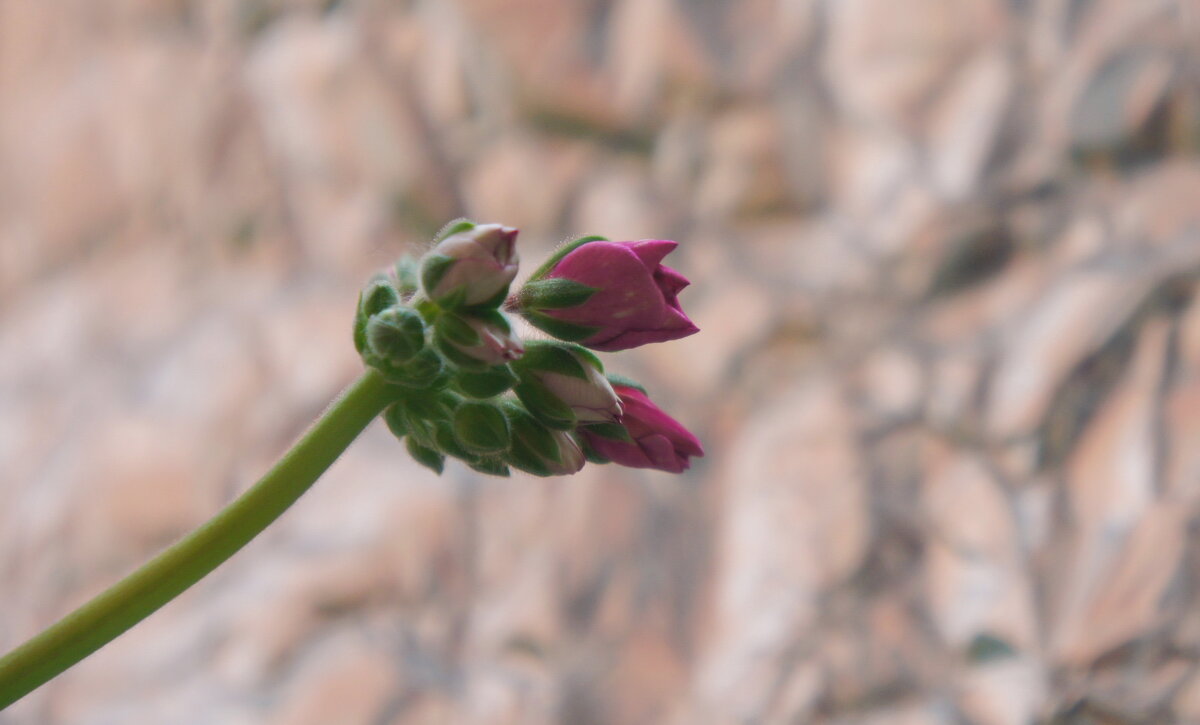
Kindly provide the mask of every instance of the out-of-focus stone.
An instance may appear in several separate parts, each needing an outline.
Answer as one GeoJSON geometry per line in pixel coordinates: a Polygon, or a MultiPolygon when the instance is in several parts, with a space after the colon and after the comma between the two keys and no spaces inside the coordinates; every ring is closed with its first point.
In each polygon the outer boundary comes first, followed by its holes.
{"type": "Polygon", "coordinates": [[[1153,423],[1155,391],[1161,386],[1169,331],[1164,320],[1149,321],[1140,335],[1135,356],[1123,380],[1083,435],[1066,469],[1074,526],[1070,541],[1070,564],[1066,574],[1056,578],[1057,608],[1051,648],[1060,660],[1081,665],[1159,620],[1161,599],[1177,567],[1177,557],[1183,544],[1186,518],[1177,506],[1155,501],[1154,474],[1156,444],[1153,423]]]}
{"type": "Polygon", "coordinates": [[[582,147],[559,144],[547,146],[532,139],[513,139],[510,143],[498,146],[481,156],[465,180],[467,199],[472,214],[476,219],[495,221],[520,228],[523,235],[551,233],[563,206],[571,193],[575,190],[588,165],[596,159],[582,147]]]}
{"type": "Polygon", "coordinates": [[[708,80],[713,70],[681,7],[675,0],[622,0],[615,4],[607,41],[615,103],[626,115],[637,118],[646,116],[655,105],[661,105],[665,90],[672,84],[698,85],[708,80]]]}
{"type": "Polygon", "coordinates": [[[654,238],[654,231],[661,228],[662,210],[655,206],[653,193],[637,166],[630,163],[619,163],[602,169],[590,177],[577,202],[577,210],[573,224],[576,229],[589,231],[580,233],[598,234],[614,240],[628,240],[654,238]]]}
{"type": "Polygon", "coordinates": [[[689,316],[703,332],[665,345],[655,345],[640,353],[659,379],[668,380],[679,389],[712,390],[727,371],[736,356],[742,354],[763,335],[776,318],[767,300],[754,285],[731,277],[724,282],[714,295],[693,304],[688,300],[688,291],[683,293],[689,316]]]}
{"type": "Polygon", "coordinates": [[[1037,721],[1039,714],[1044,711],[1048,692],[1045,670],[1034,661],[1022,658],[1010,658],[973,667],[965,673],[960,682],[959,706],[970,721],[982,725],[1023,725],[1037,721]]]}
{"type": "Polygon", "coordinates": [[[737,485],[725,490],[722,508],[732,512],[720,533],[714,617],[699,671],[696,696],[721,720],[759,717],[769,703],[768,699],[786,652],[784,644],[814,626],[815,591],[848,575],[861,559],[868,540],[865,489],[854,437],[854,419],[835,387],[813,384],[784,393],[745,430],[728,465],[740,472],[737,485]]]}
{"type": "Polygon", "coordinates": [[[996,43],[1001,37],[1008,19],[1004,4],[991,0],[951,2],[944,0],[926,0],[901,6],[881,0],[855,0],[839,3],[832,8],[827,65],[830,80],[840,102],[855,114],[876,122],[883,121],[905,128],[910,128],[925,99],[955,68],[956,61],[965,52],[996,43]]]}
{"type": "Polygon", "coordinates": [[[1025,573],[1011,505],[992,473],[976,458],[936,446],[930,452],[923,501],[932,537],[926,552],[926,583],[930,609],[941,636],[952,646],[964,648],[974,637],[984,634],[996,635],[1022,649],[1032,647],[1038,638],[1033,593],[1025,573]]]}
{"type": "Polygon", "coordinates": [[[287,705],[269,718],[269,722],[281,725],[299,725],[335,722],[354,723],[371,723],[383,715],[398,682],[399,672],[393,657],[383,648],[363,646],[362,635],[345,629],[314,644],[297,667],[297,671],[283,694],[287,705]]]}
{"type": "Polygon", "coordinates": [[[780,130],[776,115],[766,108],[741,109],[719,117],[710,131],[707,147],[717,151],[711,154],[696,191],[698,207],[708,219],[763,215],[784,211],[789,204],[789,183],[783,161],[776,152],[780,144],[780,130]]]}
{"type": "Polygon", "coordinates": [[[1110,60],[1098,71],[1082,95],[1077,101],[1071,116],[1071,129],[1074,143],[1084,147],[1102,147],[1114,145],[1144,122],[1164,96],[1173,72],[1172,64],[1166,57],[1150,52],[1130,51],[1110,60]]]}
{"type": "Polygon", "coordinates": [[[909,352],[897,347],[885,347],[877,352],[863,364],[860,374],[859,387],[865,403],[871,413],[886,420],[907,417],[914,413],[922,394],[923,374],[921,363],[909,352]]]}
{"type": "Polygon", "coordinates": [[[1074,273],[1055,287],[1009,331],[988,395],[988,427],[993,434],[1004,437],[1030,432],[1045,414],[1051,397],[1073,366],[1104,343],[1129,316],[1148,289],[1149,279],[1130,278],[1129,274],[1097,271],[1074,273]]]}
{"type": "Polygon", "coordinates": [[[1004,118],[1005,107],[1012,91],[1013,75],[1005,51],[995,50],[981,53],[958,71],[950,90],[938,104],[930,124],[931,132],[927,142],[931,157],[932,174],[938,189],[946,198],[958,200],[968,197],[978,184],[1004,118]]]}

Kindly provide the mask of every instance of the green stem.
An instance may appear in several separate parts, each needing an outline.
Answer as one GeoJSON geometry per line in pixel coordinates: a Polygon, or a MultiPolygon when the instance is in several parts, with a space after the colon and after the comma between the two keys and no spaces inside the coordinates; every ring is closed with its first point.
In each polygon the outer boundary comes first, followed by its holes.
{"type": "Polygon", "coordinates": [[[348,388],[264,477],[207,522],[131,574],[0,659],[0,711],[106,644],[200,580],[253,539],[300,497],[383,409],[397,398],[394,392],[377,372],[369,370],[348,388]]]}

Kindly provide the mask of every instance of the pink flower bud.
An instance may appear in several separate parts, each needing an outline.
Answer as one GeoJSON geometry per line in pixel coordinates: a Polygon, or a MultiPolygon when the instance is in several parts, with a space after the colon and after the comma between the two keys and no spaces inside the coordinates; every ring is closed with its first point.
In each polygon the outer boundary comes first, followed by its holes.
{"type": "Polygon", "coordinates": [[[580,432],[591,449],[605,458],[624,466],[656,469],[679,474],[690,467],[690,456],[703,457],[703,449],[698,439],[681,424],[657,407],[642,390],[619,384],[613,387],[622,401],[624,412],[621,422],[632,440],[623,441],[600,435],[581,426],[580,432]]]}
{"type": "Polygon", "coordinates": [[[528,294],[523,290],[518,302],[530,322],[553,335],[602,351],[614,351],[681,338],[700,331],[679,306],[677,294],[690,283],[678,272],[661,264],[661,260],[678,245],[670,240],[650,240],[619,242],[596,240],[584,243],[568,252],[538,279],[531,281],[528,294]],[[555,279],[568,280],[576,284],[569,287],[548,282],[555,279]]]}
{"type": "Polygon", "coordinates": [[[422,282],[426,295],[435,302],[453,307],[472,306],[493,302],[498,305],[507,294],[508,287],[518,271],[518,259],[515,246],[517,229],[497,224],[483,224],[453,234],[440,241],[427,256],[422,268],[422,282]]]}

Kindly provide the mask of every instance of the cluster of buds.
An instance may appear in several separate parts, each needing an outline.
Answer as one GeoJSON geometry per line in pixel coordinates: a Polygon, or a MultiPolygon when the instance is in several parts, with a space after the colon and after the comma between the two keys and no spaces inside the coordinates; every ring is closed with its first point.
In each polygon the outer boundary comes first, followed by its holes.
{"type": "Polygon", "coordinates": [[[538,476],[569,475],[579,471],[587,461],[680,472],[704,452],[696,437],[652,402],[643,387],[628,379],[606,374],[601,360],[590,350],[615,351],[683,337],[699,331],[682,311],[676,297],[689,281],[660,261],[677,245],[672,241],[612,242],[599,237],[583,237],[559,248],[514,295],[508,290],[518,271],[517,230],[506,226],[457,221],[441,231],[433,248],[419,260],[403,258],[392,273],[374,277],[360,296],[354,328],[355,344],[365,363],[403,391],[383,415],[392,433],[403,439],[414,459],[440,473],[448,456],[460,459],[476,471],[506,476],[512,467],[538,476]],[[555,339],[521,339],[509,315],[515,313],[555,339]]]}

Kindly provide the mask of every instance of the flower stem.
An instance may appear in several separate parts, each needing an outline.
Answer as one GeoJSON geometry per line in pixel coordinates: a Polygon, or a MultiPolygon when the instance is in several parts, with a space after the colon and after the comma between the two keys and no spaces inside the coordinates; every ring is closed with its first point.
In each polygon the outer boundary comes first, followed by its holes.
{"type": "Polygon", "coordinates": [[[0,711],[117,637],[204,577],[260,533],[303,494],[380,412],[399,397],[377,372],[368,370],[324,412],[301,439],[252,487],[193,532],[120,581],[0,659],[0,711]]]}

